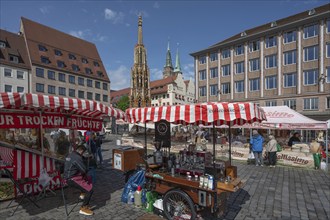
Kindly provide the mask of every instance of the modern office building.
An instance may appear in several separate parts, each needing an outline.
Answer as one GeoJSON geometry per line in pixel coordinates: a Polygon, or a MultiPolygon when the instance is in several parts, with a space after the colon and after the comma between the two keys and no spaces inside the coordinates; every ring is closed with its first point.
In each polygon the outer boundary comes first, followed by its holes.
{"type": "Polygon", "coordinates": [[[28,53],[25,45],[25,41],[23,36],[6,31],[0,29],[0,92],[19,92],[21,93],[26,92],[30,92],[29,87],[31,67],[30,62],[28,57],[28,53]]]}
{"type": "Polygon", "coordinates": [[[244,30],[237,34],[205,49],[193,53],[195,69],[196,97],[199,102],[210,102],[214,101],[229,102],[249,101],[257,103],[261,106],[273,106],[286,105],[305,115],[315,119],[324,120],[330,119],[330,12],[330,3],[322,6],[259,26],[248,30],[244,30]]]}
{"type": "Polygon", "coordinates": [[[61,96],[84,99],[93,100],[110,105],[110,81],[96,47],[94,44],[38,23],[22,17],[21,19],[20,34],[24,39],[28,54],[29,60],[31,64],[31,79],[29,83],[30,88],[30,92],[52,95],[61,96]]]}

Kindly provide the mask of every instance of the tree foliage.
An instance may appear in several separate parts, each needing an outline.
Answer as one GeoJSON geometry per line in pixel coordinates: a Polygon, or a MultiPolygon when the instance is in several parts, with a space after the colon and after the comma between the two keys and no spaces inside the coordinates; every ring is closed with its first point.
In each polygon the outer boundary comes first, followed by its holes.
{"type": "Polygon", "coordinates": [[[122,96],[117,103],[117,107],[123,111],[127,111],[125,110],[129,108],[129,97],[127,96],[122,96]]]}

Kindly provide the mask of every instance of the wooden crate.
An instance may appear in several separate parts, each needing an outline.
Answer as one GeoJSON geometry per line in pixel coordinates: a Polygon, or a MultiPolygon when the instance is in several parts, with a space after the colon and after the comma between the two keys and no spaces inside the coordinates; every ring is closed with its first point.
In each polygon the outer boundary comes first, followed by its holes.
{"type": "Polygon", "coordinates": [[[142,159],[144,155],[144,149],[140,148],[133,148],[127,149],[127,147],[117,149],[113,149],[113,153],[112,164],[114,169],[117,169],[125,172],[130,170],[134,170],[135,169],[137,164],[139,164],[144,163],[143,159],[142,159]]]}

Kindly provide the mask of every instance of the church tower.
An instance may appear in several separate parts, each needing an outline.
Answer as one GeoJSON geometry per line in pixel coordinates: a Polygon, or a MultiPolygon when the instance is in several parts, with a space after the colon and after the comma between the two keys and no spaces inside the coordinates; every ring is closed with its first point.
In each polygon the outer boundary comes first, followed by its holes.
{"type": "Polygon", "coordinates": [[[146,107],[151,106],[150,91],[150,76],[149,69],[147,65],[147,59],[146,50],[143,44],[142,35],[142,16],[139,16],[138,23],[138,41],[135,47],[134,52],[134,64],[131,70],[131,78],[130,107],[146,107]]]}
{"type": "Polygon", "coordinates": [[[180,61],[179,54],[179,50],[177,47],[176,60],[174,72],[176,75],[181,74],[182,74],[180,61]]]}
{"type": "Polygon", "coordinates": [[[164,79],[168,77],[173,75],[173,68],[171,54],[170,50],[169,41],[168,43],[166,57],[166,62],[164,66],[163,73],[163,77],[164,79]]]}

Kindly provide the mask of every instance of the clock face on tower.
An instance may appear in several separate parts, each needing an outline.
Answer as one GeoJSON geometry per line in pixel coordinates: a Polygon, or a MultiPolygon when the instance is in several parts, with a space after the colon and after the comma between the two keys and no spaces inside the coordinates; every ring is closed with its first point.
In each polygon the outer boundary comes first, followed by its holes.
{"type": "Polygon", "coordinates": [[[168,130],[168,125],[166,123],[162,122],[161,121],[158,125],[157,129],[160,135],[166,135],[166,134],[168,130]]]}

